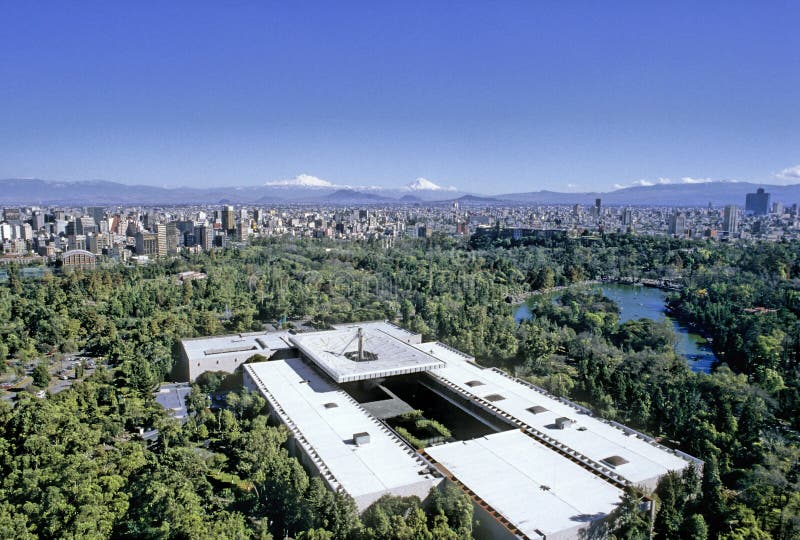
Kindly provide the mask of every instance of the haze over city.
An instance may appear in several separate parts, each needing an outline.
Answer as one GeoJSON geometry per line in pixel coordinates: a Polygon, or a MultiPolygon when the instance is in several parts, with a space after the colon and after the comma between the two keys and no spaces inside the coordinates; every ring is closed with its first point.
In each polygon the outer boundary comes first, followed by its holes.
{"type": "Polygon", "coordinates": [[[682,2],[659,6],[624,1],[600,7],[589,3],[550,4],[529,2],[459,6],[422,2],[391,6],[371,3],[216,3],[176,2],[133,10],[119,3],[83,2],[79,4],[4,2],[0,94],[0,178],[39,178],[57,181],[101,179],[129,184],[207,187],[256,186],[308,175],[336,185],[400,187],[421,178],[466,192],[494,194],[540,190],[609,191],[625,186],[722,180],[789,185],[800,181],[800,111],[796,96],[800,81],[800,34],[795,30],[800,8],[793,2],[702,4],[682,2]]]}

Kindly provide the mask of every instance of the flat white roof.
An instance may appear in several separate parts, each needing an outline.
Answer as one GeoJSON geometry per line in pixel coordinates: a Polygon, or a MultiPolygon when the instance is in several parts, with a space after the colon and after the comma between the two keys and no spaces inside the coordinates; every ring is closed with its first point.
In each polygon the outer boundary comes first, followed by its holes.
{"type": "Polygon", "coordinates": [[[512,430],[467,441],[429,447],[427,453],[454,475],[457,479],[527,536],[531,538],[539,538],[588,525],[592,521],[603,518],[615,508],[623,494],[622,490],[540,444],[519,430],[512,430]]]}
{"type": "Polygon", "coordinates": [[[182,346],[189,360],[201,362],[208,359],[213,359],[221,356],[238,353],[252,351],[252,355],[266,353],[279,349],[291,348],[290,344],[286,339],[288,332],[280,331],[278,332],[258,332],[197,338],[190,338],[181,340],[182,346]]]}
{"type": "MultiPolygon", "coordinates": [[[[679,455],[675,451],[653,442],[632,430],[620,428],[606,420],[592,416],[586,411],[495,369],[482,368],[455,354],[439,357],[445,359],[446,366],[430,374],[451,386],[465,396],[481,398],[485,405],[490,405],[550,438],[557,445],[562,445],[583,455],[597,463],[609,473],[615,474],[636,485],[644,485],[671,471],[679,471],[688,466],[691,458],[679,455]],[[573,420],[575,424],[565,429],[558,429],[555,422],[559,417],[573,420]],[[614,466],[604,461],[616,456],[627,462],[614,466]]],[[[416,346],[423,350],[430,350],[432,344],[426,343],[416,346]]]]}
{"type": "Polygon", "coordinates": [[[361,325],[349,325],[330,330],[292,335],[288,339],[312,361],[338,383],[379,378],[436,369],[443,366],[443,362],[410,344],[404,339],[408,333],[411,339],[414,335],[387,323],[368,323],[361,325]],[[358,361],[350,358],[358,351],[359,341],[358,334],[359,328],[363,333],[363,350],[372,354],[377,358],[358,361]]]}
{"type": "Polygon", "coordinates": [[[421,335],[405,329],[393,323],[386,321],[365,321],[367,322],[348,323],[332,325],[335,330],[361,327],[363,330],[379,330],[405,342],[412,343],[421,343],[421,335]]]}
{"type": "Polygon", "coordinates": [[[429,465],[412,449],[367,412],[349,395],[328,382],[311,367],[298,358],[244,365],[244,369],[268,400],[271,406],[293,433],[296,439],[332,488],[340,486],[353,497],[362,510],[386,493],[398,495],[416,495],[424,499],[432,486],[441,481],[429,474],[429,465]],[[369,433],[370,442],[358,447],[353,440],[354,433],[369,433]]]}
{"type": "Polygon", "coordinates": [[[462,362],[474,362],[475,358],[440,342],[428,342],[416,345],[417,348],[447,363],[448,364],[462,362]]]}

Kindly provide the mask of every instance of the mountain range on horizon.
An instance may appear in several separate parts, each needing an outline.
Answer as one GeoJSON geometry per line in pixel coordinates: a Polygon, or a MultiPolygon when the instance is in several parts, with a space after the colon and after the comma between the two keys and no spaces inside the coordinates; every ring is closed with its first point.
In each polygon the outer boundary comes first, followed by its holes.
{"type": "Polygon", "coordinates": [[[800,203],[800,184],[779,185],[724,181],[696,183],[669,183],[631,186],[606,192],[562,192],[547,190],[491,195],[461,191],[453,187],[442,187],[424,178],[419,178],[400,188],[340,185],[308,175],[300,175],[292,179],[253,186],[197,188],[187,187],[172,188],[142,185],[133,185],[101,180],[67,182],[36,179],[0,179],[0,204],[41,205],[164,205],[201,204],[318,204],[344,205],[365,204],[442,204],[456,202],[475,206],[520,204],[539,205],[549,204],[566,205],[574,204],[591,205],[599,197],[605,206],[662,206],[679,207],[736,204],[743,207],[746,195],[762,187],[772,194],[772,200],[786,204],[800,203]]]}

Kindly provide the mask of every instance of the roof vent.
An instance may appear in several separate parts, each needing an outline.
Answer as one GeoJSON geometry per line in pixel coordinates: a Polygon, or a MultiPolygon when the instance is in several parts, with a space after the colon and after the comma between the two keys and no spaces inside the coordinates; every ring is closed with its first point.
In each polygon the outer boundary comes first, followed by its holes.
{"type": "Polygon", "coordinates": [[[328,402],[330,403],[325,403],[324,406],[327,409],[337,408],[338,406],[338,404],[333,402],[328,402]]]}
{"type": "Polygon", "coordinates": [[[566,429],[572,427],[575,423],[575,421],[569,418],[565,417],[558,417],[555,422],[557,429],[566,429]]]}
{"type": "Polygon", "coordinates": [[[548,409],[544,407],[538,405],[534,406],[533,406],[526,409],[527,411],[532,413],[533,414],[538,414],[549,411],[548,410],[548,409]]]}
{"type": "Polygon", "coordinates": [[[484,383],[480,381],[474,380],[464,383],[470,387],[474,387],[484,385],[484,383]]]}
{"type": "Polygon", "coordinates": [[[370,436],[368,432],[360,432],[353,435],[353,441],[357,446],[361,446],[370,443],[370,436]]]}
{"type": "Polygon", "coordinates": [[[505,397],[499,394],[490,394],[485,397],[486,400],[493,402],[500,401],[505,399],[505,397]]]}
{"type": "Polygon", "coordinates": [[[613,455],[603,459],[602,461],[611,466],[616,468],[617,467],[629,463],[629,461],[622,457],[617,455],[613,455]]]}

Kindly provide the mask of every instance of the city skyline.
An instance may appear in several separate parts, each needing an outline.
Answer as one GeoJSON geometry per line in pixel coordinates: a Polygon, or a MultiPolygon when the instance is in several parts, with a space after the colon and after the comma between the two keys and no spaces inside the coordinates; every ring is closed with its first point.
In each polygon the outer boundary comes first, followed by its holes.
{"type": "Polygon", "coordinates": [[[599,9],[585,6],[475,5],[455,11],[444,6],[415,4],[396,8],[358,4],[302,10],[297,6],[244,3],[222,6],[192,3],[140,9],[89,3],[68,7],[52,4],[47,10],[9,2],[2,10],[15,26],[6,28],[0,71],[3,75],[0,178],[33,177],[70,182],[94,179],[157,186],[253,186],[307,174],[338,185],[400,187],[419,177],[463,191],[492,194],[541,190],[603,192],[634,185],[730,180],[769,184],[800,183],[800,137],[794,128],[800,120],[792,90],[800,80],[796,51],[800,40],[792,25],[799,8],[791,4],[700,6],[689,3],[662,8],[625,4],[599,9]]]}

